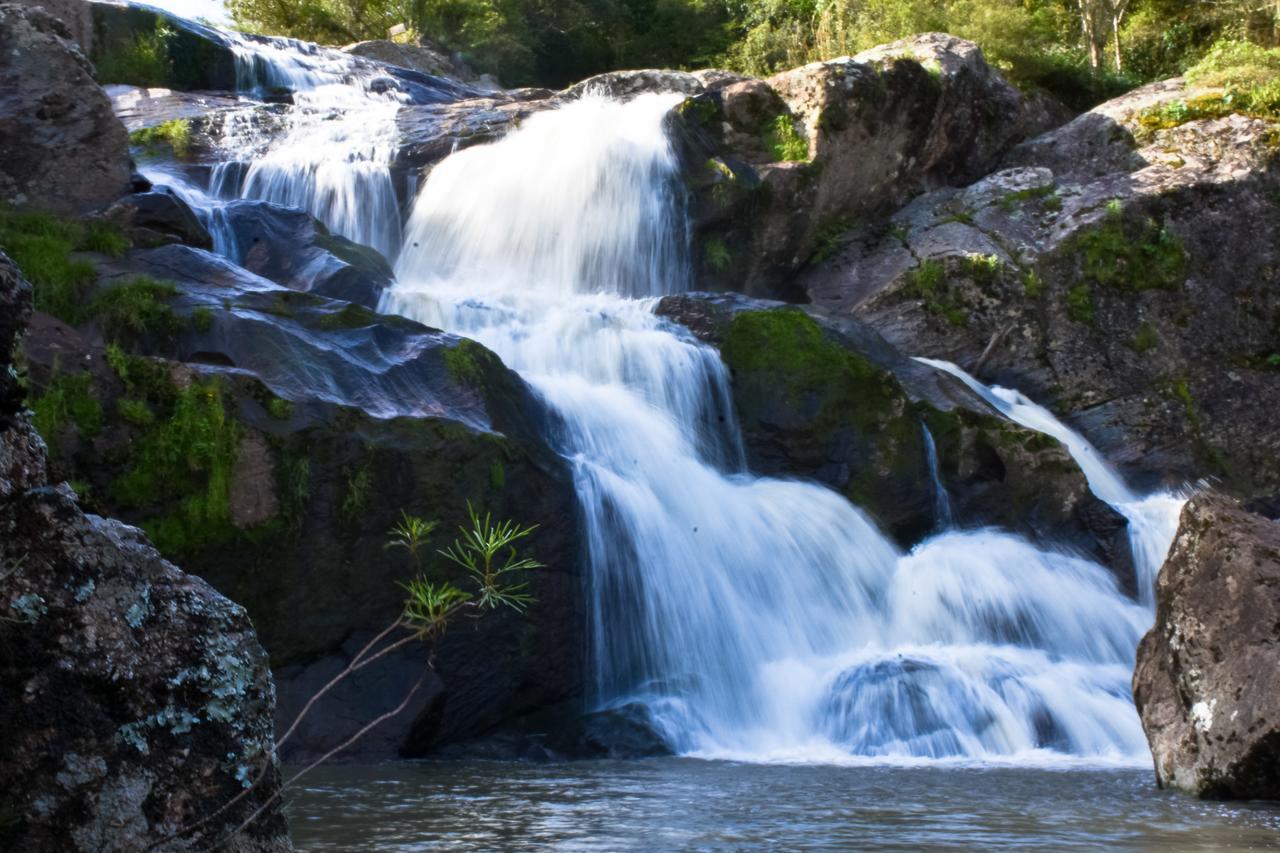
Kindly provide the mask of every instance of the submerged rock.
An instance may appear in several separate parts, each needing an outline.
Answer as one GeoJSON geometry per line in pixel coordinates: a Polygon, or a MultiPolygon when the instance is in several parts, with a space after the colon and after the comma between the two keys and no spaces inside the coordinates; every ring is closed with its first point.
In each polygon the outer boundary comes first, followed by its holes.
{"type": "Polygon", "coordinates": [[[1206,492],[1192,498],[1184,508],[1176,540],[1158,578],[1156,623],[1139,646],[1133,681],[1134,697],[1152,750],[1158,784],[1215,799],[1280,799],[1280,523],[1252,514],[1221,493],[1206,492]]]}
{"type": "Polygon", "coordinates": [[[0,3],[0,165],[0,203],[64,214],[80,214],[103,208],[130,189],[130,170],[127,135],[122,124],[113,114],[110,101],[94,81],[93,68],[78,49],[65,25],[42,8],[0,3]]]}
{"type": "Polygon", "coordinates": [[[30,310],[31,290],[7,257],[0,255],[0,556],[0,682],[0,713],[6,733],[1,740],[0,843],[7,849],[141,850],[156,845],[172,850],[205,849],[224,844],[238,850],[284,851],[291,848],[280,800],[242,830],[237,827],[279,790],[272,718],[276,699],[266,656],[243,609],[162,558],[138,529],[82,511],[69,487],[47,482],[44,445],[22,408],[9,354],[30,310]],[[219,810],[260,779],[246,797],[219,814],[219,810]]]}

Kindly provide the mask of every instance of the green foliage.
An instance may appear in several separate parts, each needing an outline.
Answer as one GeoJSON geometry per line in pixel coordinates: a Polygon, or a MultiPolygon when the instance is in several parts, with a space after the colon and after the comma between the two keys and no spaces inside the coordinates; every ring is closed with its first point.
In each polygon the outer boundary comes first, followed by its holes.
{"type": "Polygon", "coordinates": [[[41,213],[20,213],[0,208],[0,249],[10,256],[33,285],[36,309],[50,314],[73,325],[82,319],[85,298],[96,277],[96,268],[90,260],[73,257],[73,252],[111,249],[107,254],[114,254],[128,245],[123,236],[106,224],[87,225],[41,213]]]}
{"type": "Polygon", "coordinates": [[[388,539],[383,548],[401,548],[408,552],[416,567],[421,571],[421,549],[427,545],[433,532],[438,525],[437,521],[427,521],[419,517],[413,516],[402,510],[400,520],[388,533],[388,539]]]}
{"type": "Polygon", "coordinates": [[[270,417],[277,420],[286,421],[292,417],[294,407],[291,401],[278,397],[272,397],[267,402],[264,408],[270,417]]]}
{"type": "Polygon", "coordinates": [[[950,325],[958,327],[968,326],[968,312],[960,300],[958,293],[947,280],[946,268],[942,261],[935,259],[926,259],[908,274],[907,282],[902,292],[908,297],[921,299],[929,312],[944,317],[950,325]]]}
{"type": "Polygon", "coordinates": [[[96,68],[98,82],[102,84],[115,83],[147,87],[165,86],[171,80],[173,63],[170,53],[170,45],[176,33],[159,18],[152,32],[139,34],[129,43],[115,47],[99,58],[96,68]]]}
{"type": "Polygon", "coordinates": [[[526,571],[544,567],[540,562],[520,554],[515,544],[533,533],[538,525],[520,526],[509,520],[495,522],[489,512],[481,516],[468,501],[469,528],[459,527],[461,535],[447,549],[437,552],[465,570],[477,587],[479,595],[475,605],[482,609],[494,609],[500,606],[523,612],[535,600],[528,592],[528,582],[520,579],[526,571]]]}
{"type": "Polygon", "coordinates": [[[1037,298],[1041,296],[1044,291],[1044,282],[1035,270],[1027,270],[1023,276],[1023,284],[1026,295],[1031,298],[1037,298]]]}
{"type": "Polygon", "coordinates": [[[1067,291],[1066,304],[1068,316],[1075,321],[1085,323],[1092,323],[1094,319],[1094,312],[1092,295],[1088,283],[1081,283],[1072,287],[1067,291]]]}
{"type": "Polygon", "coordinates": [[[432,582],[419,576],[401,585],[407,593],[402,620],[422,641],[433,642],[443,635],[447,628],[449,618],[463,605],[470,603],[472,597],[448,582],[432,582]]]}
{"type": "Polygon", "coordinates": [[[1054,194],[1055,190],[1052,183],[1017,191],[1006,194],[1000,201],[1001,208],[1007,212],[1011,212],[1029,201],[1043,199],[1054,194]]]}
{"type": "Polygon", "coordinates": [[[1159,344],[1160,339],[1158,334],[1154,327],[1148,323],[1144,323],[1139,328],[1130,342],[1130,347],[1139,354],[1148,352],[1159,344]]]}
{"type": "Polygon", "coordinates": [[[823,262],[836,254],[844,243],[844,239],[854,226],[853,221],[845,217],[841,217],[827,222],[818,228],[814,242],[814,249],[809,258],[809,263],[815,264],[823,262]]]}
{"type": "Polygon", "coordinates": [[[1101,224],[1080,234],[1072,240],[1072,249],[1080,254],[1082,277],[1088,282],[1127,292],[1136,292],[1151,289],[1177,290],[1185,279],[1185,253],[1181,241],[1153,219],[1126,217],[1119,201],[1108,203],[1108,215],[1101,224]]]}
{"type": "Polygon", "coordinates": [[[68,426],[74,426],[83,438],[91,439],[100,433],[103,425],[103,410],[99,401],[91,395],[91,375],[83,372],[71,373],[55,372],[48,389],[44,394],[30,402],[35,427],[47,444],[51,454],[57,455],[62,433],[68,426]]]}
{"type": "Polygon", "coordinates": [[[149,427],[155,422],[155,416],[146,401],[126,398],[119,398],[116,403],[117,413],[126,422],[139,427],[149,427]]]}
{"type": "Polygon", "coordinates": [[[732,264],[732,255],[725,241],[720,236],[710,236],[703,240],[702,244],[703,252],[703,257],[708,268],[717,273],[726,271],[732,264]]]}
{"type": "Polygon", "coordinates": [[[183,554],[228,537],[233,532],[230,522],[230,491],[241,433],[240,426],[227,412],[218,382],[196,383],[173,390],[168,414],[143,431],[133,447],[132,464],[113,484],[113,492],[122,506],[156,514],[142,524],[163,554],[183,554]]]}
{"type": "Polygon", "coordinates": [[[346,486],[339,510],[340,517],[346,524],[355,524],[368,510],[372,485],[372,474],[370,463],[366,460],[365,464],[355,467],[349,467],[346,472],[346,486]]]}
{"type": "Polygon", "coordinates": [[[460,384],[477,385],[482,383],[488,370],[492,368],[497,358],[482,345],[470,339],[462,338],[453,347],[443,350],[445,366],[452,380],[460,384]]]}
{"type": "Polygon", "coordinates": [[[190,155],[192,150],[192,128],[190,119],[172,119],[155,126],[136,130],[130,134],[130,143],[150,156],[164,153],[164,149],[168,148],[172,155],[182,160],[190,155]]]}
{"type": "Polygon", "coordinates": [[[809,157],[808,141],[798,128],[796,120],[788,113],[776,117],[770,124],[765,139],[765,145],[774,160],[779,162],[792,161],[807,161],[809,157]]]}
{"type": "Polygon", "coordinates": [[[206,333],[211,330],[213,323],[213,312],[207,307],[201,306],[193,311],[190,318],[191,325],[194,330],[200,333],[206,333]]]}
{"type": "Polygon", "coordinates": [[[86,310],[87,317],[96,319],[100,322],[105,336],[110,340],[127,340],[149,335],[172,337],[181,330],[182,323],[167,301],[178,294],[175,285],[140,275],[115,285],[105,290],[89,303],[86,310]]]}

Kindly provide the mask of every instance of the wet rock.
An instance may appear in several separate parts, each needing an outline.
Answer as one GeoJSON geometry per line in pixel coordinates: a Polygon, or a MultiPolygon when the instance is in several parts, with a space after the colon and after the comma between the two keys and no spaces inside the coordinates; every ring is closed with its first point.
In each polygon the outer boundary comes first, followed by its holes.
{"type": "Polygon", "coordinates": [[[717,346],[731,372],[733,396],[752,470],[764,474],[812,477],[844,494],[871,515],[900,545],[909,546],[940,527],[923,430],[927,427],[935,440],[939,475],[954,508],[956,524],[966,527],[993,525],[1023,533],[1044,544],[1069,544],[1109,567],[1131,589],[1132,574],[1123,518],[1089,492],[1086,480],[1064,446],[1053,439],[1008,422],[951,375],[903,356],[871,328],[853,319],[737,295],[692,294],[662,298],[656,311],[688,327],[699,339],[717,346]]]}
{"type": "Polygon", "coordinates": [[[175,242],[203,249],[213,249],[212,238],[202,222],[188,204],[167,187],[160,187],[127,196],[107,211],[105,217],[123,226],[135,242],[144,245],[154,245],[167,242],[175,242]]]}
{"type": "MultiPolygon", "coordinates": [[[[433,548],[448,545],[465,519],[467,500],[499,517],[540,526],[528,550],[549,567],[530,578],[539,603],[526,615],[502,614],[450,631],[439,651],[438,671],[403,714],[349,751],[346,757],[372,760],[428,751],[438,743],[470,738],[511,718],[576,695],[581,689],[581,585],[574,491],[565,462],[546,445],[547,416],[524,383],[481,346],[415,323],[318,295],[288,290],[208,252],[177,245],[135,252],[102,266],[105,286],[138,273],[174,282],[181,293],[166,304],[181,318],[176,336],[143,336],[128,342],[125,372],[93,377],[87,387],[104,411],[100,435],[91,442],[64,435],[57,464],[86,485],[97,506],[155,532],[156,544],[248,609],[276,668],[284,723],[372,636],[393,620],[403,605],[402,584],[418,571],[403,553],[383,547],[402,510],[440,523],[433,548]],[[182,475],[182,489],[148,500],[123,500],[118,486],[174,407],[171,399],[185,387],[217,403],[214,435],[225,437],[229,456],[212,464],[227,477],[209,522],[172,521],[175,507],[210,494],[213,470],[182,475]],[[135,412],[140,401],[152,420],[135,412]]],[[[426,665],[422,647],[411,646],[353,678],[326,700],[286,747],[288,761],[318,756],[399,701],[426,665]]],[[[77,332],[83,351],[72,351],[72,336],[60,336],[58,347],[37,340],[27,342],[34,394],[47,390],[53,359],[92,370],[102,359],[90,324],[77,332]]],[[[431,573],[459,578],[444,564],[430,563],[431,573]]]]}
{"type": "Polygon", "coordinates": [[[1179,788],[1209,799],[1280,799],[1280,596],[1280,524],[1248,512],[1228,497],[1210,491],[1194,496],[1184,508],[1175,542],[1158,578],[1156,624],[1140,643],[1133,681],[1134,697],[1152,750],[1157,780],[1162,787],[1179,788]]]}
{"type": "Polygon", "coordinates": [[[383,63],[397,66],[435,76],[445,77],[464,82],[475,82],[478,78],[474,71],[466,65],[435,46],[428,44],[405,44],[381,39],[358,42],[341,48],[344,52],[383,63]]]}
{"type": "Polygon", "coordinates": [[[91,50],[88,54],[97,68],[99,82],[166,88],[186,91],[205,90],[236,90],[238,81],[237,58],[227,37],[216,29],[151,7],[101,2],[88,3],[92,8],[94,36],[91,50]],[[135,58],[141,50],[155,59],[141,63],[135,58]]]}
{"type": "Polygon", "coordinates": [[[130,167],[126,132],[112,112],[110,102],[94,81],[93,69],[77,47],[65,25],[42,8],[0,4],[0,92],[6,93],[0,105],[0,202],[63,214],[81,214],[105,207],[130,189],[130,167]]]}
{"type": "Polygon", "coordinates": [[[267,660],[244,610],[163,559],[137,528],[82,512],[69,488],[45,482],[45,448],[19,405],[10,352],[30,310],[30,289],[7,258],[0,255],[0,455],[0,678],[11,688],[0,694],[6,736],[0,742],[0,773],[7,782],[0,794],[0,843],[7,849],[141,850],[156,845],[175,850],[206,849],[218,842],[240,850],[282,851],[292,849],[279,800],[243,830],[237,828],[280,787],[272,721],[275,697],[267,660]],[[240,802],[213,816],[259,776],[262,781],[240,802]]]}
{"type": "Polygon", "coordinates": [[[247,270],[291,289],[344,300],[370,308],[376,308],[382,292],[395,278],[385,258],[375,250],[330,233],[325,226],[308,213],[267,202],[243,200],[229,203],[214,212],[215,224],[224,239],[226,255],[247,270]]]}

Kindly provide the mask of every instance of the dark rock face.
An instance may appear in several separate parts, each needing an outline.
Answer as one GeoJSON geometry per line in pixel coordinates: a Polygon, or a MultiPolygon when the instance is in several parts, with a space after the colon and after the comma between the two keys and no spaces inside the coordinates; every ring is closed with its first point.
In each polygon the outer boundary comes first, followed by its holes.
{"type": "Polygon", "coordinates": [[[936,443],[938,472],[961,526],[998,525],[1045,543],[1068,543],[1113,569],[1124,585],[1133,583],[1123,518],[1093,496],[1068,451],[1055,440],[1008,422],[951,375],[905,357],[869,327],[850,318],[734,295],[691,294],[664,298],[656,311],[688,327],[699,339],[717,346],[731,373],[734,398],[752,470],[763,474],[808,476],[830,486],[870,513],[901,545],[910,546],[940,526],[925,440],[926,426],[936,443]]]}
{"type": "Polygon", "coordinates": [[[1269,415],[1280,403],[1280,375],[1274,362],[1276,317],[1280,317],[1280,290],[1275,286],[1280,229],[1275,149],[1267,123],[1236,114],[1150,132],[1139,123],[1142,110],[1186,95],[1180,84],[1157,84],[1117,99],[1013,150],[1007,167],[963,189],[942,189],[921,196],[882,222],[849,231],[829,260],[806,271],[797,283],[818,306],[865,320],[903,351],[982,367],[983,380],[1015,387],[1055,409],[1139,485],[1154,486],[1213,476],[1241,498],[1269,495],[1280,489],[1280,441],[1269,415]]]}
{"type": "Polygon", "coordinates": [[[63,214],[79,214],[103,208],[130,189],[130,172],[127,135],[121,122],[113,115],[110,102],[94,81],[92,67],[76,46],[67,27],[42,9],[3,3],[0,7],[0,202],[63,214]]]}
{"type": "Polygon", "coordinates": [[[807,65],[761,81],[737,81],[693,98],[680,108],[672,121],[691,188],[700,284],[709,289],[734,289],[753,295],[804,301],[804,294],[788,278],[812,258],[825,256],[835,238],[863,222],[876,219],[924,189],[976,180],[1017,142],[1047,127],[1052,119],[1025,99],[986,63],[975,44],[941,34],[925,34],[847,58],[807,65]]]}
{"type": "Polygon", "coordinates": [[[567,98],[578,98],[586,94],[596,94],[619,100],[629,100],[641,94],[654,93],[676,93],[688,95],[700,94],[706,90],[703,84],[694,74],[679,71],[650,69],[607,72],[594,76],[575,84],[564,91],[563,96],[567,98]]]}
{"type": "Polygon", "coordinates": [[[246,200],[231,202],[214,212],[215,224],[223,236],[227,256],[247,270],[291,289],[348,301],[369,308],[376,308],[382,291],[392,283],[394,275],[385,258],[375,250],[330,233],[325,226],[308,213],[266,202],[246,200]]]}
{"type": "Polygon", "coordinates": [[[212,239],[207,229],[187,203],[166,187],[154,187],[146,191],[134,193],[124,198],[105,213],[106,217],[120,224],[127,232],[135,244],[154,245],[165,243],[177,243],[208,249],[213,247],[212,239]]]}
{"type": "Polygon", "coordinates": [[[0,678],[0,718],[5,719],[5,736],[0,742],[0,774],[7,781],[0,795],[0,843],[7,849],[142,850],[158,843],[168,850],[207,849],[220,839],[233,850],[291,850],[279,801],[242,832],[235,829],[278,790],[280,779],[273,748],[274,690],[265,655],[244,610],[161,558],[138,529],[82,512],[69,488],[47,484],[44,446],[21,407],[9,355],[30,310],[31,290],[8,259],[0,254],[0,340],[5,372],[0,375],[0,596],[0,678]],[[264,781],[236,805],[193,831],[171,838],[222,807],[261,774],[264,781]]]}
{"type": "MultiPolygon", "coordinates": [[[[65,475],[85,482],[98,506],[155,532],[157,544],[245,607],[259,627],[280,684],[280,719],[284,722],[366,642],[401,612],[403,583],[416,571],[404,554],[383,547],[402,510],[441,523],[430,550],[449,544],[466,518],[467,500],[499,517],[540,526],[527,549],[549,567],[530,578],[539,603],[526,615],[500,614],[451,630],[439,650],[438,672],[405,712],[364,739],[346,756],[372,759],[427,752],[440,742],[469,738],[518,715],[581,693],[581,588],[576,501],[566,464],[545,444],[545,413],[523,382],[480,345],[346,302],[282,288],[213,254],[184,246],[164,246],[101,264],[105,287],[138,274],[173,282],[181,294],[169,303],[181,320],[177,333],[149,335],[122,342],[134,358],[123,375],[107,362],[98,329],[41,322],[25,347],[36,395],[48,389],[59,364],[87,373],[90,393],[104,411],[100,433],[90,438],[71,426],[60,436],[55,464],[65,475]],[[216,398],[228,449],[221,465],[229,485],[216,501],[225,520],[203,524],[201,538],[178,537],[166,520],[185,499],[122,500],[120,484],[158,426],[122,416],[132,401],[143,401],[158,425],[167,422],[171,396],[193,386],[216,398]]],[[[319,755],[398,702],[426,665],[421,647],[410,646],[358,674],[327,698],[286,746],[289,760],[319,755]]],[[[190,497],[208,494],[203,474],[190,483],[190,497]]],[[[448,575],[443,562],[429,570],[448,575]]]]}
{"type": "Polygon", "coordinates": [[[238,83],[236,57],[226,39],[216,29],[151,8],[113,3],[91,2],[93,21],[92,49],[87,52],[98,68],[101,82],[156,86],[187,91],[196,90],[235,90],[238,83]],[[149,48],[157,60],[145,66],[130,60],[141,44],[149,48]],[[141,72],[148,74],[151,79],[138,79],[135,75],[141,72]]]}
{"type": "Polygon", "coordinates": [[[1224,495],[1208,492],[1193,497],[1183,510],[1177,537],[1157,582],[1157,622],[1140,644],[1133,681],[1134,696],[1152,750],[1158,784],[1191,792],[1206,798],[1280,799],[1280,596],[1280,524],[1248,512],[1224,495]]]}

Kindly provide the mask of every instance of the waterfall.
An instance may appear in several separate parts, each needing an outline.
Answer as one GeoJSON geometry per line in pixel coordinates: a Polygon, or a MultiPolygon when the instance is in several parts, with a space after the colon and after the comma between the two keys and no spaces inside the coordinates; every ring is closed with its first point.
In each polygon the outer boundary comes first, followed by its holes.
{"type": "Polygon", "coordinates": [[[921,425],[926,453],[926,459],[930,473],[934,499],[935,527],[941,530],[946,530],[955,523],[949,495],[941,477],[938,456],[934,437],[926,425],[921,425]]]}
{"type": "Polygon", "coordinates": [[[341,52],[287,39],[250,38],[236,33],[223,32],[237,58],[237,76],[241,90],[261,96],[288,92],[293,105],[279,107],[279,117],[265,115],[263,106],[254,102],[225,120],[223,144],[233,152],[233,159],[215,166],[210,179],[210,194],[224,199],[252,198],[306,210],[337,234],[374,248],[390,259],[399,251],[400,215],[390,168],[395,154],[396,116],[406,96],[357,60],[341,52]],[[283,128],[262,128],[282,121],[283,128]]]}
{"type": "Polygon", "coordinates": [[[1154,611],[1155,581],[1174,538],[1186,496],[1170,492],[1159,492],[1145,496],[1135,494],[1085,438],[1062,423],[1050,412],[1015,390],[984,385],[954,364],[936,359],[918,358],[916,360],[953,374],[1004,415],[1018,424],[1055,438],[1066,447],[1079,466],[1095,496],[1111,506],[1127,520],[1131,551],[1133,556],[1139,600],[1154,611]]]}
{"type": "Polygon", "coordinates": [[[594,699],[600,707],[642,702],[661,734],[680,753],[760,761],[955,760],[1045,761],[1066,758],[1145,764],[1150,760],[1128,689],[1135,647],[1151,616],[1123,594],[1105,568],[1074,556],[1038,549],[1018,537],[991,530],[947,531],[903,554],[857,508],[829,489],[807,482],[753,476],[745,467],[725,369],[716,352],[652,313],[650,298],[686,288],[684,215],[674,188],[678,166],[662,126],[677,97],[646,95],[623,104],[592,96],[533,116],[502,141],[457,152],[434,168],[416,199],[397,264],[397,282],[381,307],[477,339],[523,375],[561,417],[554,443],[572,466],[586,529],[594,699]]]}

